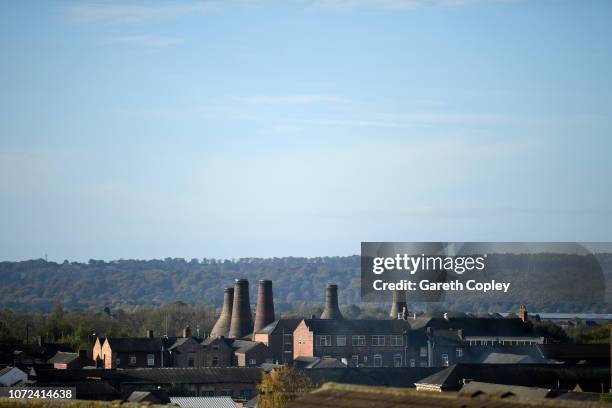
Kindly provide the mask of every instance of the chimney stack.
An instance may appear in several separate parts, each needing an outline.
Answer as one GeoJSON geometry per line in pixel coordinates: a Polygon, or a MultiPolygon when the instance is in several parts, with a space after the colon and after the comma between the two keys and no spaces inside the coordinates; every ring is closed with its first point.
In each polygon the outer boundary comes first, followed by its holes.
{"type": "Polygon", "coordinates": [[[187,338],[191,337],[191,330],[189,325],[187,325],[183,330],[183,338],[187,338]]]}
{"type": "Polygon", "coordinates": [[[524,322],[526,322],[528,319],[528,311],[525,305],[521,305],[519,309],[518,317],[524,322]]]}
{"type": "Polygon", "coordinates": [[[340,311],[338,304],[338,289],[337,285],[333,284],[327,284],[326,289],[326,297],[325,308],[320,318],[323,319],[344,319],[340,311]]]}
{"type": "Polygon", "coordinates": [[[393,291],[392,308],[391,306],[390,317],[393,319],[402,319],[404,315],[400,316],[403,313],[405,309],[407,313],[406,291],[402,290],[397,290],[393,291]]]}
{"type": "Polygon", "coordinates": [[[250,303],[249,296],[249,283],[247,279],[236,279],[235,283],[233,304],[229,337],[238,339],[246,336],[252,333],[253,326],[250,303]]]}
{"type": "Polygon", "coordinates": [[[268,280],[260,280],[259,283],[254,330],[252,331],[256,332],[264,328],[275,320],[272,285],[272,281],[268,280]]]}
{"type": "Polygon", "coordinates": [[[154,333],[153,330],[147,330],[146,333],[146,338],[151,339],[154,337],[154,333]]]}
{"type": "Polygon", "coordinates": [[[234,297],[234,288],[229,287],[224,289],[224,300],[222,310],[220,315],[211,332],[211,337],[215,338],[222,337],[227,337],[230,329],[232,316],[232,312],[234,297]]]}

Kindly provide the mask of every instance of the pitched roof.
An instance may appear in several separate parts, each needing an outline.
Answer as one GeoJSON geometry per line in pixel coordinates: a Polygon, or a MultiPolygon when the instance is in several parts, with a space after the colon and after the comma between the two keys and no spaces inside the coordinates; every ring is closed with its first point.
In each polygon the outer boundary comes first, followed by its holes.
{"type": "Polygon", "coordinates": [[[401,320],[359,320],[343,319],[339,320],[335,319],[304,319],[305,323],[310,330],[318,334],[382,334],[394,333],[395,334],[401,334],[405,331],[410,330],[410,325],[409,321],[401,320]]]}
{"type": "Polygon", "coordinates": [[[236,408],[237,406],[231,397],[171,397],[170,400],[172,404],[175,404],[182,408],[236,408]]]}
{"type": "Polygon", "coordinates": [[[283,331],[288,334],[291,333],[291,335],[297,326],[298,326],[302,319],[278,319],[256,332],[256,334],[270,334],[277,331],[281,332],[283,331]]]}
{"type": "Polygon", "coordinates": [[[264,343],[245,340],[234,340],[233,344],[232,342],[232,347],[236,353],[245,353],[263,344],[264,343]]]}
{"type": "Polygon", "coordinates": [[[143,382],[165,384],[179,383],[188,384],[237,383],[255,383],[261,381],[261,369],[257,367],[202,367],[198,368],[145,368],[117,370],[125,376],[127,382],[143,382]]]}
{"type": "Polygon", "coordinates": [[[548,388],[531,387],[523,386],[499,384],[480,382],[474,381],[470,381],[461,388],[459,392],[461,394],[472,397],[484,394],[493,397],[503,398],[514,397],[521,399],[542,399],[550,397],[557,396],[557,394],[548,388]]]}
{"type": "Polygon", "coordinates": [[[76,353],[71,353],[58,351],[52,358],[47,361],[52,364],[56,363],[60,363],[67,364],[72,362],[78,359],[80,354],[76,353]]]}
{"type": "Polygon", "coordinates": [[[447,319],[441,318],[432,318],[413,321],[412,326],[413,329],[421,329],[427,327],[431,327],[435,330],[441,330],[450,329],[463,331],[463,336],[516,336],[520,337],[525,336],[536,336],[533,332],[531,326],[516,318],[507,318],[503,319],[487,317],[483,318],[473,317],[451,317],[447,319]]]}
{"type": "Polygon", "coordinates": [[[362,368],[350,367],[345,367],[341,368],[316,368],[303,371],[315,384],[322,384],[328,382],[374,386],[413,388],[415,383],[420,379],[435,373],[440,368],[416,367],[366,367],[362,368]]]}
{"type": "Polygon", "coordinates": [[[177,337],[133,338],[108,337],[106,340],[110,345],[111,349],[116,352],[160,352],[163,348],[167,349],[176,342],[177,337]]]}
{"type": "Polygon", "coordinates": [[[417,387],[422,386],[433,386],[438,387],[442,390],[459,390],[466,379],[467,380],[501,384],[531,386],[536,386],[548,388],[572,389],[579,384],[583,390],[597,392],[601,390],[602,384],[604,389],[609,389],[610,383],[610,367],[603,367],[576,365],[569,366],[557,364],[457,364],[449,367],[416,382],[417,387]]]}

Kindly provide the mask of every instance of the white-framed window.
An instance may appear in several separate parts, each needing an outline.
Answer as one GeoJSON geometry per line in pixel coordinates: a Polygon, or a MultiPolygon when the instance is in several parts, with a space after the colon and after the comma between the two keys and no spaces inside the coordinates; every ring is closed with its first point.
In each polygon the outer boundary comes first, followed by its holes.
{"type": "Polygon", "coordinates": [[[132,365],[136,365],[137,359],[136,360],[136,355],[131,354],[130,356],[129,354],[129,364],[132,365]]]}
{"type": "Polygon", "coordinates": [[[337,346],[346,346],[346,336],[342,335],[343,336],[337,336],[337,346]]]}
{"type": "Polygon", "coordinates": [[[317,337],[316,335],[317,341],[316,345],[317,344],[319,346],[331,346],[331,335],[318,335],[317,337]]]}
{"type": "Polygon", "coordinates": [[[459,347],[457,347],[456,350],[456,357],[459,358],[463,357],[463,348],[459,347]]]}
{"type": "Polygon", "coordinates": [[[372,346],[384,346],[385,344],[385,336],[383,335],[372,335],[372,346]]]}
{"type": "Polygon", "coordinates": [[[390,345],[393,346],[402,346],[403,344],[403,336],[401,335],[391,335],[390,338],[390,345]]]}
{"type": "Polygon", "coordinates": [[[352,355],[351,359],[352,365],[353,367],[357,367],[359,364],[359,356],[357,355],[352,355]]]}
{"type": "Polygon", "coordinates": [[[373,365],[376,367],[382,367],[382,355],[378,354],[375,354],[373,357],[373,365]]]}
{"type": "Polygon", "coordinates": [[[410,359],[410,367],[416,367],[416,363],[415,359],[410,359]]]}
{"type": "Polygon", "coordinates": [[[395,354],[393,358],[393,361],[394,367],[402,367],[402,356],[399,354],[395,354]]]}
{"type": "Polygon", "coordinates": [[[353,335],[352,338],[352,345],[355,346],[364,346],[365,344],[365,336],[363,335],[353,335]]]}
{"type": "Polygon", "coordinates": [[[448,367],[449,365],[449,358],[448,354],[442,354],[441,357],[442,361],[442,365],[445,367],[448,367]]]}
{"type": "Polygon", "coordinates": [[[155,355],[153,354],[147,354],[147,366],[151,367],[155,365],[155,355]]]}
{"type": "Polygon", "coordinates": [[[257,363],[256,359],[251,358],[250,360],[249,358],[249,365],[253,365],[251,366],[257,365],[257,363]]]}
{"type": "Polygon", "coordinates": [[[428,353],[427,347],[420,347],[420,357],[427,357],[428,353]]]}

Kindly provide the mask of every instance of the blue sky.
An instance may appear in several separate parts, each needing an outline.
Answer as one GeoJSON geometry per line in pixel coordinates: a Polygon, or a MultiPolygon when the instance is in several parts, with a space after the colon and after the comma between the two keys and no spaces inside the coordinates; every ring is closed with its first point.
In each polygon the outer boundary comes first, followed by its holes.
{"type": "Polygon", "coordinates": [[[124,2],[4,1],[0,9],[0,260],[15,260],[44,257],[57,261],[126,258],[348,255],[358,253],[360,241],[612,241],[612,160],[612,24],[612,1],[513,0],[320,0],[246,1],[124,2]]]}

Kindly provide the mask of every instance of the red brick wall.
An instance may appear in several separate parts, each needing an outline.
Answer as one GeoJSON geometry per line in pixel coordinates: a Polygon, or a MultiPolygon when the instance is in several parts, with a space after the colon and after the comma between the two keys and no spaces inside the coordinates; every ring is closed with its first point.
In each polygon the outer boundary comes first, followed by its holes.
{"type": "Polygon", "coordinates": [[[306,325],[303,320],[297,327],[294,332],[293,335],[294,348],[293,357],[296,358],[300,356],[310,357],[314,357],[314,335],[306,325]]]}

